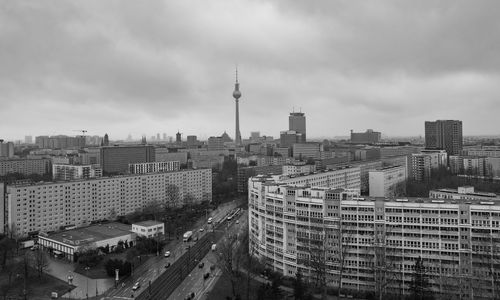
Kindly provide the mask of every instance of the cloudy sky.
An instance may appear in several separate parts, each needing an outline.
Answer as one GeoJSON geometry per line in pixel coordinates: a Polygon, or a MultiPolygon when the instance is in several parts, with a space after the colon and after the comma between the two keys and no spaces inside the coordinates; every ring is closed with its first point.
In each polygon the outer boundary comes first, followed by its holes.
{"type": "Polygon", "coordinates": [[[332,137],[372,128],[388,136],[423,135],[425,120],[446,119],[463,119],[464,134],[499,134],[498,118],[500,111],[500,1],[284,1],[244,0],[210,1],[205,0],[151,1],[28,1],[7,0],[0,2],[0,138],[21,139],[26,135],[78,134],[77,129],[86,129],[89,135],[103,135],[106,131],[113,140],[165,132],[170,136],[179,130],[185,135],[195,134],[202,138],[227,132],[234,137],[234,102],[232,95],[237,64],[241,84],[240,117],[242,137],[247,138],[252,130],[278,137],[279,131],[288,129],[288,112],[300,110],[306,114],[308,137],[332,137]]]}

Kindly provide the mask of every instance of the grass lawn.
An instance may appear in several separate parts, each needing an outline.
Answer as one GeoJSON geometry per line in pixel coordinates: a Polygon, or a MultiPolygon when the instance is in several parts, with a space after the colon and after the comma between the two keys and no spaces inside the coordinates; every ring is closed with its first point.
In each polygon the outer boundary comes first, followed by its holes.
{"type": "MultiPolygon", "coordinates": [[[[41,279],[36,275],[34,270],[29,271],[33,276],[29,276],[26,282],[27,299],[34,300],[46,300],[51,299],[51,292],[57,292],[59,296],[61,296],[70,290],[67,283],[45,273],[41,279]]],[[[12,278],[11,285],[8,287],[8,276],[2,272],[0,275],[0,297],[8,296],[13,298],[11,299],[23,299],[24,281],[22,277],[16,278],[12,278]]]]}

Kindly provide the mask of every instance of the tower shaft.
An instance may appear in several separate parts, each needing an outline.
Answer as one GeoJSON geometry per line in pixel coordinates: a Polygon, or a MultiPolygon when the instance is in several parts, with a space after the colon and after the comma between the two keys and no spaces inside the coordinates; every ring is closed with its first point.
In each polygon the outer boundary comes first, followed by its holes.
{"type": "Polygon", "coordinates": [[[241,137],[239,125],[239,100],[237,99],[235,99],[235,137],[235,141],[236,145],[241,145],[241,137]]]}

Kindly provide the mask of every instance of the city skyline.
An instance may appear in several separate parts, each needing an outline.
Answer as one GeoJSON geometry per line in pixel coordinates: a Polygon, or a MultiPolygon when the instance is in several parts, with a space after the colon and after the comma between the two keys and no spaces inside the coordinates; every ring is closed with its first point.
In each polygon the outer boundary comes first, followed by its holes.
{"type": "Polygon", "coordinates": [[[3,91],[0,100],[1,138],[8,140],[22,139],[26,135],[75,135],[74,129],[84,128],[89,136],[108,134],[114,139],[125,139],[129,133],[136,137],[164,132],[171,136],[180,128],[185,136],[194,134],[202,138],[227,132],[234,138],[234,107],[232,95],[234,84],[234,66],[238,65],[245,94],[240,106],[241,136],[246,139],[253,130],[276,137],[287,128],[287,116],[292,110],[306,112],[308,138],[348,136],[351,129],[358,132],[371,128],[387,136],[423,136],[425,120],[450,119],[463,120],[465,135],[499,135],[499,130],[484,120],[496,119],[500,63],[495,52],[500,41],[496,36],[486,37],[485,33],[498,26],[498,3],[442,2],[438,4],[406,3],[366,3],[322,1],[313,4],[258,1],[174,2],[152,2],[148,6],[127,2],[116,5],[98,2],[32,3],[9,2],[0,13],[3,25],[0,31],[5,46],[0,50],[0,85],[3,91]]]}

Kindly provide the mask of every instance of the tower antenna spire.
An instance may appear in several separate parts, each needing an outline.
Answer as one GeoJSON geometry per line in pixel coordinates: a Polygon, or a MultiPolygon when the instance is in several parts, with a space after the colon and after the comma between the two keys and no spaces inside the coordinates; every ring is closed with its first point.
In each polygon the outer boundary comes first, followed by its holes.
{"type": "Polygon", "coordinates": [[[238,66],[236,63],[235,70],[235,75],[236,83],[238,83],[238,66]]]}

